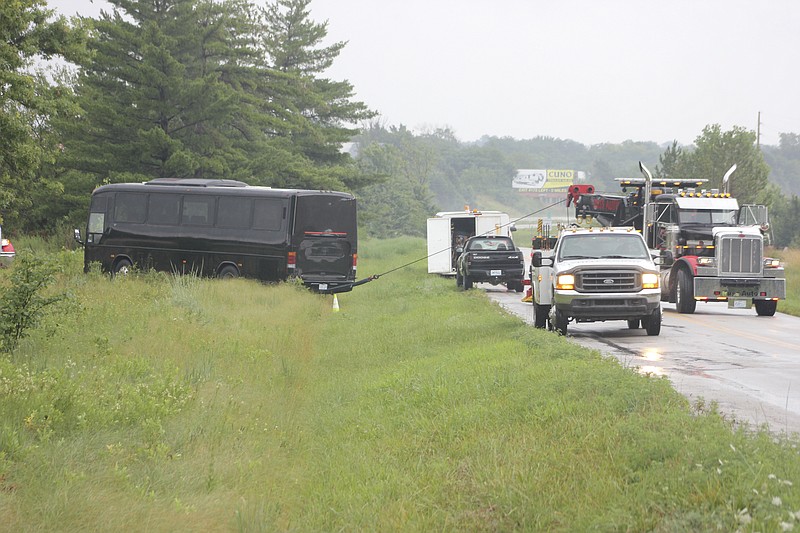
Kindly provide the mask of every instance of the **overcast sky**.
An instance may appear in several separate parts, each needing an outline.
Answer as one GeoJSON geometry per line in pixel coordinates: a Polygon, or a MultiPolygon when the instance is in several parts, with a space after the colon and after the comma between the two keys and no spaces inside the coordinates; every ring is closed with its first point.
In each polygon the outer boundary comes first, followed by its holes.
{"type": "MultiPolygon", "coordinates": [[[[326,77],[353,83],[357,96],[392,125],[403,124],[417,132],[448,126],[461,141],[473,141],[484,135],[508,136],[520,139],[549,136],[591,144],[629,140],[692,143],[706,125],[717,123],[726,131],[735,125],[756,131],[761,111],[761,143],[777,145],[780,133],[800,133],[800,70],[796,64],[800,51],[800,2],[793,0],[549,0],[312,0],[309,7],[315,22],[328,21],[328,43],[349,41],[326,77]]],[[[96,15],[104,4],[98,0],[49,0],[50,6],[65,14],[96,15]]]]}

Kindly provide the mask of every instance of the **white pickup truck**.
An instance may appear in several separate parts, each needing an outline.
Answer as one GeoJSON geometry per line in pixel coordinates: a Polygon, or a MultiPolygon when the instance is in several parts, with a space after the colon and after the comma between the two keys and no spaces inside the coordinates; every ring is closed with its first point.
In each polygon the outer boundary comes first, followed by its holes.
{"type": "Polygon", "coordinates": [[[573,321],[577,323],[613,320],[626,320],[629,329],[637,329],[641,325],[649,335],[659,335],[661,327],[661,292],[659,288],[659,272],[642,236],[631,227],[608,227],[604,228],[569,228],[561,231],[553,250],[532,250],[531,284],[536,327],[550,329],[566,335],[568,322],[573,321]]]}

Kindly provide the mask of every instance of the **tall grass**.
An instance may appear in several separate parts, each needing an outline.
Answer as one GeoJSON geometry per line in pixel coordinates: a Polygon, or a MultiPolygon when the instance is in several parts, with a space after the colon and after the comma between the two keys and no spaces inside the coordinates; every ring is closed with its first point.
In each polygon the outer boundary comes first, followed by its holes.
{"type": "Polygon", "coordinates": [[[794,249],[788,249],[780,251],[774,251],[775,256],[780,258],[785,268],[787,291],[786,300],[779,301],[778,306],[779,311],[796,316],[800,316],[800,250],[794,249]]]}
{"type": "MultiPolygon", "coordinates": [[[[730,427],[712,408],[691,408],[666,380],[645,377],[556,336],[530,327],[501,311],[478,291],[457,291],[451,280],[428,275],[423,260],[337,297],[341,311],[333,312],[331,297],[315,295],[290,283],[266,285],[244,280],[221,281],[153,274],[111,279],[95,274],[82,275],[79,256],[66,254],[61,289],[71,292],[75,305],[53,316],[0,365],[0,530],[304,531],[359,530],[631,530],[636,531],[753,530],[774,531],[793,523],[800,508],[800,464],[795,440],[730,427]]],[[[414,239],[362,242],[360,275],[380,274],[424,256],[424,242],[414,239]]]]}

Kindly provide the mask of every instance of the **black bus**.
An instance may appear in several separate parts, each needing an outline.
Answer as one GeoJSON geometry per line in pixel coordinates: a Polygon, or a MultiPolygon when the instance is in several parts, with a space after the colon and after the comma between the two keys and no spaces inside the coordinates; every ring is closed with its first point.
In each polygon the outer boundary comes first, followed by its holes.
{"type": "Polygon", "coordinates": [[[351,194],[339,192],[285,189],[251,186],[239,181],[194,179],[156,179],[145,183],[112,184],[99,187],[92,193],[85,243],[76,229],[76,239],[84,245],[84,270],[88,271],[92,263],[98,263],[103,272],[125,273],[132,267],[223,278],[242,276],[267,281],[277,281],[295,277],[318,292],[343,292],[351,289],[356,274],[357,256],[357,221],[356,200],[351,194]]]}

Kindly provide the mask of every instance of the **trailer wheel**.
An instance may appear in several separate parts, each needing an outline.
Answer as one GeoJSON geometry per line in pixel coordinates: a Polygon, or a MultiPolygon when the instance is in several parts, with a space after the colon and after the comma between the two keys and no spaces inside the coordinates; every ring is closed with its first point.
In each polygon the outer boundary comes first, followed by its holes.
{"type": "Polygon", "coordinates": [[[755,300],[754,305],[758,316],[774,316],[777,308],[777,301],[771,300],[755,300]]]}
{"type": "Polygon", "coordinates": [[[465,290],[468,290],[472,289],[473,285],[473,281],[467,275],[463,275],[463,286],[465,290]]]}
{"type": "Polygon", "coordinates": [[[649,316],[643,318],[641,322],[646,331],[649,336],[655,336],[659,335],[661,327],[662,319],[662,314],[660,306],[649,316]]]}
{"type": "Polygon", "coordinates": [[[547,317],[549,313],[550,306],[537,304],[534,302],[533,306],[534,312],[534,323],[535,327],[541,329],[545,328],[547,321],[547,317]]]}
{"type": "Polygon", "coordinates": [[[696,302],[694,299],[692,276],[684,268],[678,271],[676,283],[676,308],[679,313],[690,314],[694,313],[696,306],[696,302]]]}
{"type": "Polygon", "coordinates": [[[638,329],[640,324],[640,320],[638,319],[630,319],[628,320],[627,321],[628,329],[638,329]]]}

